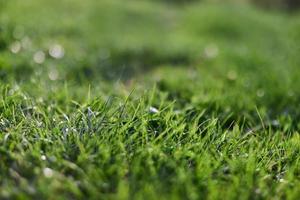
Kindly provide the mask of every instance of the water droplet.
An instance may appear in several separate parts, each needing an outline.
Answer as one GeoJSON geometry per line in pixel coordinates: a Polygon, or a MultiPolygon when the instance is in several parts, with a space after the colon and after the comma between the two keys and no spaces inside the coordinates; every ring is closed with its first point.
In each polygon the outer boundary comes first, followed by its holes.
{"type": "Polygon", "coordinates": [[[52,169],[48,168],[44,168],[43,171],[44,176],[47,178],[51,178],[52,177],[54,173],[52,169]]]}
{"type": "Polygon", "coordinates": [[[276,126],[276,127],[280,126],[280,122],[277,120],[273,120],[272,122],[271,120],[271,125],[276,126]]]}
{"type": "Polygon", "coordinates": [[[45,53],[43,51],[39,51],[35,53],[33,57],[34,62],[38,64],[42,64],[45,60],[45,53]]]}
{"type": "Polygon", "coordinates": [[[285,179],[281,178],[278,180],[280,183],[286,183],[287,181],[285,179]]]}
{"type": "Polygon", "coordinates": [[[92,108],[88,107],[88,118],[95,117],[94,112],[90,109],[92,108]]]}
{"type": "Polygon", "coordinates": [[[180,110],[175,110],[174,113],[176,115],[178,115],[182,113],[182,111],[180,110]]]}
{"type": "Polygon", "coordinates": [[[150,113],[158,113],[160,111],[158,109],[154,107],[150,107],[149,110],[150,113]]]}
{"type": "Polygon", "coordinates": [[[261,190],[258,188],[256,189],[255,190],[256,195],[257,194],[261,194],[261,190]]]}
{"type": "Polygon", "coordinates": [[[37,102],[42,103],[44,102],[43,98],[41,97],[40,96],[37,100],[37,102]]]}
{"type": "Polygon", "coordinates": [[[63,116],[65,119],[65,120],[69,121],[69,119],[67,115],[65,114],[63,114],[63,116]]]}
{"type": "Polygon", "coordinates": [[[265,91],[262,89],[257,90],[257,93],[256,93],[258,97],[263,97],[265,95],[265,91]]]}
{"type": "Polygon", "coordinates": [[[37,122],[37,127],[42,127],[43,123],[41,122],[37,122]]]}
{"type": "Polygon", "coordinates": [[[21,40],[21,44],[24,50],[25,49],[30,49],[31,47],[31,43],[32,45],[30,38],[26,36],[27,37],[25,37],[21,40]]]}
{"type": "Polygon", "coordinates": [[[244,80],[244,82],[243,83],[245,88],[249,88],[251,86],[251,82],[248,80],[244,80]]]}
{"type": "Polygon", "coordinates": [[[53,81],[57,80],[59,76],[59,74],[57,70],[57,69],[54,68],[50,70],[48,74],[49,79],[53,81]]]}
{"type": "Polygon", "coordinates": [[[13,44],[11,44],[10,48],[11,52],[15,54],[19,53],[19,52],[21,49],[21,43],[18,41],[14,42],[13,44]]]}
{"type": "Polygon", "coordinates": [[[217,45],[213,44],[209,44],[211,45],[206,46],[204,50],[204,56],[209,59],[212,59],[217,57],[219,53],[219,49],[217,45]]]}
{"type": "Polygon", "coordinates": [[[295,95],[293,91],[289,91],[288,94],[289,97],[293,97],[295,95]]]}
{"type": "Polygon", "coordinates": [[[42,155],[41,158],[41,160],[45,161],[46,160],[46,156],[44,155],[42,155]]]}
{"type": "Polygon", "coordinates": [[[50,156],[49,159],[50,162],[56,162],[57,160],[58,159],[54,156],[50,156]]]}
{"type": "Polygon", "coordinates": [[[64,57],[64,49],[61,45],[57,44],[52,45],[49,49],[49,55],[52,57],[56,59],[60,59],[64,57]]]}

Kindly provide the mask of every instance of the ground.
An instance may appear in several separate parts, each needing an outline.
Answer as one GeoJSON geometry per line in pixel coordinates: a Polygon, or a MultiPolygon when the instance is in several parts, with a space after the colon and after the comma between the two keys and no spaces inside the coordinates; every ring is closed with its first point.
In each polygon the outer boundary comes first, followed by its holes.
{"type": "Polygon", "coordinates": [[[85,2],[78,0],[26,0],[0,1],[0,199],[209,199],[300,199],[300,145],[299,124],[300,110],[300,55],[300,14],[275,11],[267,11],[243,4],[192,3],[177,5],[155,1],[90,0],[85,2]]]}

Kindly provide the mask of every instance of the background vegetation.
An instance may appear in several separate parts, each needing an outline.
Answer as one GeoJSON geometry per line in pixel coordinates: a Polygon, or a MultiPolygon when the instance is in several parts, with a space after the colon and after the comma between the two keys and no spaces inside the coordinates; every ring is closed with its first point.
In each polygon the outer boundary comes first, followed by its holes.
{"type": "MultiPolygon", "coordinates": [[[[283,6],[283,2],[272,1],[272,9],[268,10],[245,1],[222,1],[164,2],[156,0],[143,1],[131,0],[92,0],[84,2],[79,0],[15,0],[5,1],[1,0],[0,6],[0,198],[7,199],[66,199],[159,199],[299,199],[300,169],[299,163],[300,141],[299,135],[300,99],[299,67],[300,63],[300,16],[295,6],[283,6]]],[[[270,3],[265,0],[267,8],[270,3]]]]}

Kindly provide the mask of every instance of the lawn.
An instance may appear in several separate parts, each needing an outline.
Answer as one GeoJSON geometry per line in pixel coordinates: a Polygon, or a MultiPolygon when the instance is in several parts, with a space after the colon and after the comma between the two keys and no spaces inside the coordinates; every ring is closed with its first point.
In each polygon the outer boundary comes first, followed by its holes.
{"type": "Polygon", "coordinates": [[[296,199],[300,199],[300,69],[300,13],[260,9],[247,4],[200,2],[176,4],[152,0],[50,0],[0,0],[0,199],[296,199]]]}

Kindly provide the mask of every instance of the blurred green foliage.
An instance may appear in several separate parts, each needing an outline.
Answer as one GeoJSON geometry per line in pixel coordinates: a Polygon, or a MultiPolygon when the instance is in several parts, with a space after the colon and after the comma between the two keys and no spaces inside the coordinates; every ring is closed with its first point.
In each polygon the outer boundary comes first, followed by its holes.
{"type": "Polygon", "coordinates": [[[259,7],[265,8],[272,9],[289,10],[287,11],[295,10],[299,9],[300,5],[300,2],[297,0],[151,0],[153,1],[157,1],[164,2],[172,4],[183,4],[199,2],[207,2],[212,3],[210,2],[217,3],[228,3],[232,2],[237,3],[246,3],[255,5],[259,7]]]}
{"type": "Polygon", "coordinates": [[[260,6],[262,6],[268,8],[277,8],[282,9],[295,10],[299,9],[300,5],[300,2],[297,0],[262,0],[251,0],[251,1],[260,6]]]}

